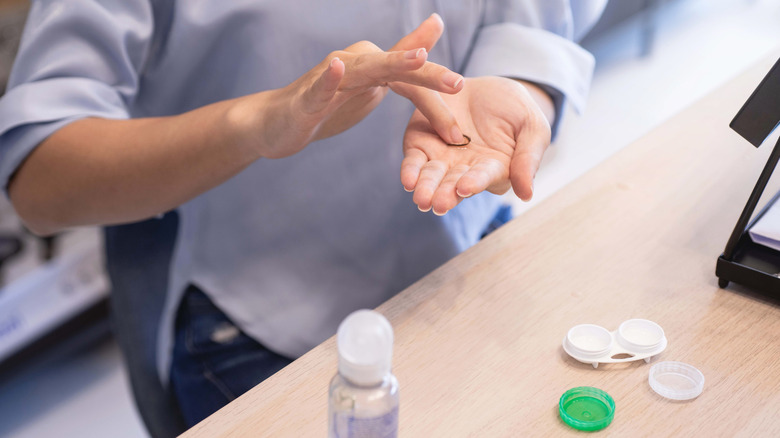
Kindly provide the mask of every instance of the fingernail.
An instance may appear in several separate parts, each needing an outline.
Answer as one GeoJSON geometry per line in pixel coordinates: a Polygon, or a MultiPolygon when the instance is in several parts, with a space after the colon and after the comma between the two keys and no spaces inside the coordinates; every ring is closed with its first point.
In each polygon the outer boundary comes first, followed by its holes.
{"type": "Polygon", "coordinates": [[[458,190],[456,188],[456,193],[459,197],[463,198],[467,198],[473,195],[472,193],[464,194],[463,194],[458,190]]]}
{"type": "Polygon", "coordinates": [[[429,18],[435,17],[435,19],[436,19],[443,24],[443,20],[439,14],[434,12],[429,18]]]}
{"type": "Polygon", "coordinates": [[[418,210],[424,213],[426,213],[431,210],[431,207],[430,207],[427,209],[422,209],[422,208],[418,206],[418,210]]]}
{"type": "Polygon", "coordinates": [[[462,76],[456,73],[452,72],[448,72],[444,74],[442,79],[445,84],[453,88],[457,88],[463,80],[462,76]]]}
{"type": "Polygon", "coordinates": [[[336,61],[340,60],[339,59],[338,57],[334,57],[331,61],[329,65],[329,68],[333,68],[334,65],[336,61]]]}
{"type": "Polygon", "coordinates": [[[454,125],[451,129],[451,134],[452,136],[450,140],[450,143],[454,144],[458,144],[463,142],[464,138],[462,133],[458,126],[454,125]]]}
{"type": "Polygon", "coordinates": [[[402,186],[405,191],[408,192],[413,192],[413,190],[410,190],[405,187],[406,186],[402,186]]]}
{"type": "Polygon", "coordinates": [[[410,50],[405,53],[405,58],[410,59],[416,59],[422,56],[426,53],[426,49],[424,48],[419,48],[421,49],[410,50]]]}
{"type": "Polygon", "coordinates": [[[444,213],[441,213],[437,212],[434,208],[433,213],[437,216],[443,216],[446,214],[446,210],[444,213]]]}

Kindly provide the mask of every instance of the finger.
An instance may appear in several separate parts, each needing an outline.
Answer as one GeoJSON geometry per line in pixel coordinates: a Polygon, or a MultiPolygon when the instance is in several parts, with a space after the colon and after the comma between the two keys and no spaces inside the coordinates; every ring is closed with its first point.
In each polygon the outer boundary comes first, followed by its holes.
{"type": "Polygon", "coordinates": [[[436,190],[439,186],[447,171],[447,167],[442,161],[430,161],[422,167],[414,192],[413,200],[421,211],[426,212],[430,210],[433,196],[436,190]]]}
{"type": "Polygon", "coordinates": [[[384,78],[390,75],[397,75],[402,73],[419,69],[426,63],[428,54],[425,48],[417,48],[412,50],[387,52],[381,51],[365,51],[357,53],[349,52],[344,54],[348,78],[357,84],[370,86],[383,85],[387,82],[384,78]]]}
{"type": "Polygon", "coordinates": [[[342,85],[342,89],[352,89],[361,87],[382,86],[392,82],[402,82],[425,87],[437,91],[453,94],[458,92],[464,87],[464,80],[462,76],[441,65],[427,61],[427,51],[421,48],[404,52],[382,52],[364,53],[346,60],[346,75],[342,85]]]}
{"type": "Polygon", "coordinates": [[[533,195],[533,181],[542,159],[544,152],[550,143],[550,128],[543,115],[535,114],[530,117],[528,122],[524,124],[518,136],[517,141],[510,165],[510,181],[515,194],[524,201],[529,201],[533,195]]]}
{"type": "Polygon", "coordinates": [[[390,49],[391,51],[406,50],[410,50],[415,48],[422,47],[429,51],[433,48],[443,33],[444,25],[443,21],[439,15],[434,13],[424,21],[414,30],[400,40],[390,49]]]}
{"type": "Polygon", "coordinates": [[[456,192],[456,184],[460,179],[470,168],[466,165],[460,165],[451,169],[442,180],[432,199],[432,209],[434,214],[441,216],[445,214],[459,203],[462,199],[456,192]]]}
{"type": "Polygon", "coordinates": [[[404,153],[406,154],[401,164],[401,182],[407,192],[411,192],[415,190],[422,167],[428,162],[428,157],[420,149],[411,149],[404,153]]]}
{"type": "Polygon", "coordinates": [[[400,82],[394,82],[389,84],[390,88],[398,94],[410,100],[415,106],[426,118],[439,136],[447,143],[456,144],[462,141],[463,135],[455,117],[440,95],[435,91],[424,88],[414,86],[400,82]]]}
{"type": "Polygon", "coordinates": [[[345,74],[345,66],[342,60],[338,58],[333,58],[328,66],[311,86],[303,92],[301,101],[303,110],[308,113],[316,113],[325,110],[337,92],[340,83],[345,74]]]}
{"type": "Polygon", "coordinates": [[[493,159],[484,159],[479,161],[466,172],[462,176],[456,185],[456,193],[461,197],[465,198],[481,192],[485,190],[496,182],[501,181],[506,179],[506,173],[505,166],[500,161],[493,159]]]}
{"type": "Polygon", "coordinates": [[[385,71],[385,79],[389,82],[399,82],[424,87],[432,90],[449,94],[455,94],[461,91],[465,85],[464,77],[442,65],[431,62],[426,62],[419,68],[415,70],[395,72],[385,71]]]}

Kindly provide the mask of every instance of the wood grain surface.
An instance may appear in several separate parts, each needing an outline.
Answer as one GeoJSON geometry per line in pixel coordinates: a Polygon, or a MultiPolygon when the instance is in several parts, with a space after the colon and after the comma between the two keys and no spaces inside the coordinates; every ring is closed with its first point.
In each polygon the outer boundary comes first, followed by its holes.
{"type": "MultiPolygon", "coordinates": [[[[396,335],[394,370],[401,384],[400,437],[474,437],[585,436],[562,423],[558,416],[558,399],[568,388],[593,385],[610,393],[617,404],[614,422],[598,436],[707,436],[780,437],[780,305],[756,297],[740,287],[719,290],[714,272],[716,262],[773,145],[755,149],[727,127],[731,119],[780,54],[776,53],[671,119],[567,187],[424,278],[378,308],[393,324],[396,335]],[[656,395],[647,384],[650,363],[602,364],[596,370],[565,355],[560,344],[570,326],[591,322],[611,330],[630,317],[650,319],[663,327],[670,344],[654,361],[682,361],[699,368],[707,379],[701,396],[688,402],[673,402],[656,395]]],[[[337,368],[333,337],[183,435],[187,437],[326,437],[328,383],[337,368]]],[[[778,176],[770,184],[769,193],[779,190],[778,176]]]]}

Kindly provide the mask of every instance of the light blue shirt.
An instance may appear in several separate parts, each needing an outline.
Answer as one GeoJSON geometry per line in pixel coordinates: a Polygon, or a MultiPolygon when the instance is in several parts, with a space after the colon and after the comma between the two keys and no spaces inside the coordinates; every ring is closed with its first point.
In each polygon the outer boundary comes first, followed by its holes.
{"type": "MultiPolygon", "coordinates": [[[[185,0],[34,0],[7,94],[0,101],[0,179],[4,186],[25,157],[45,138],[72,121],[89,116],[116,119],[175,115],[218,101],[287,85],[332,52],[365,38],[386,50],[435,11],[445,21],[445,32],[429,59],[469,76],[498,75],[530,80],[547,86],[557,97],[559,109],[564,97],[576,107],[583,106],[593,68],[593,57],[571,41],[583,33],[599,14],[605,0],[488,1],[464,0],[365,0],[359,1],[185,0]]],[[[160,373],[165,382],[169,364],[174,314],[185,286],[196,283],[246,332],[275,351],[295,358],[334,334],[339,322],[355,308],[374,308],[442,263],[475,243],[500,204],[498,198],[486,193],[467,199],[443,218],[419,212],[399,182],[402,135],[414,107],[402,98],[391,94],[364,121],[338,136],[319,141],[293,157],[277,160],[260,160],[224,184],[179,207],[180,221],[159,345],[160,373]]]]}

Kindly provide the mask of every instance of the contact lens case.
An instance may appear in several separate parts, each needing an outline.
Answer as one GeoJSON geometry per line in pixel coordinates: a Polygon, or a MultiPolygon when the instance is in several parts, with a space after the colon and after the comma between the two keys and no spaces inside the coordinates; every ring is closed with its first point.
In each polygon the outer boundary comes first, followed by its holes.
{"type": "Polygon", "coordinates": [[[648,364],[654,355],[658,355],[667,347],[667,340],[663,330],[657,323],[643,319],[631,319],[621,323],[618,329],[611,332],[600,326],[592,324],[582,324],[572,327],[565,336],[562,343],[564,351],[573,358],[580,362],[590,364],[596,369],[599,363],[615,363],[635,361],[644,359],[648,364]]]}

